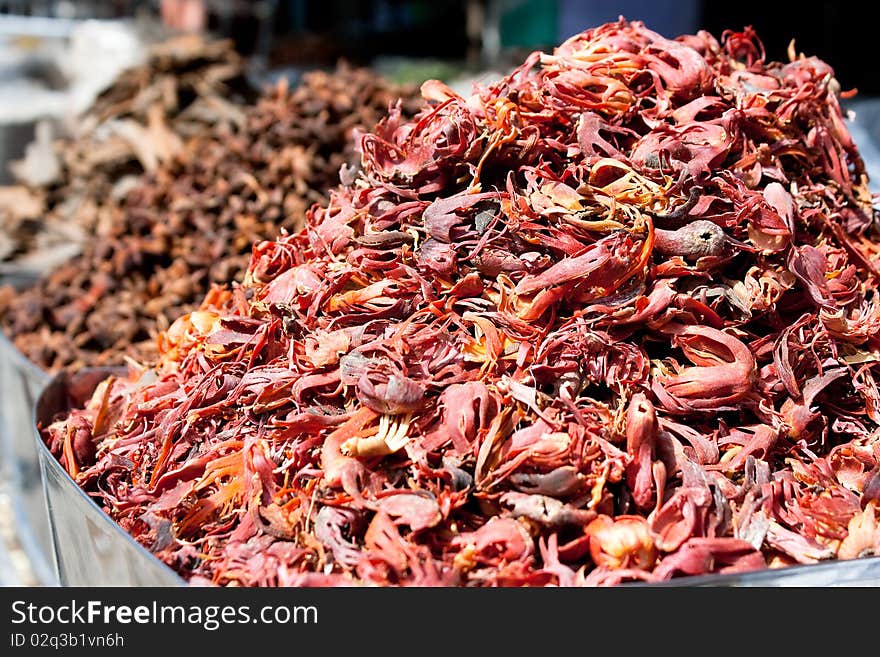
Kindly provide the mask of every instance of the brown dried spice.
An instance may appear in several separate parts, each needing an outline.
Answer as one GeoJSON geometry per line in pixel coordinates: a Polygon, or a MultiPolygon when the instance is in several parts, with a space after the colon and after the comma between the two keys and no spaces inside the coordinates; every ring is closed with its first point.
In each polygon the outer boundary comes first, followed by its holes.
{"type": "Polygon", "coordinates": [[[47,126],[40,125],[30,155],[11,167],[21,184],[0,189],[0,230],[9,244],[5,250],[0,243],[0,274],[37,274],[50,270],[77,253],[93,236],[110,234],[126,191],[145,173],[176,156],[189,137],[243,121],[242,106],[257,95],[244,77],[244,63],[228,41],[207,41],[196,35],[185,35],[152,46],[144,65],[124,71],[77,121],[72,137],[53,141],[47,126]]]}
{"type": "MultiPolygon", "coordinates": [[[[105,218],[96,238],[87,243],[83,253],[50,272],[35,287],[19,294],[0,290],[0,322],[19,350],[44,369],[121,363],[125,354],[145,363],[155,358],[156,336],[175,318],[196,308],[212,285],[239,278],[246,269],[252,244],[287,230],[298,230],[310,204],[326,201],[326,190],[339,182],[340,169],[357,163],[352,132],[372,126],[391,104],[404,97],[403,112],[414,113],[416,90],[392,86],[366,70],[341,67],[334,73],[308,73],[301,85],[291,91],[283,80],[262,94],[255,105],[239,107],[240,121],[219,121],[194,132],[170,161],[158,167],[116,203],[99,206],[105,218]]],[[[90,181],[96,170],[84,167],[72,185],[98,191],[90,181]]],[[[110,101],[105,97],[94,116],[107,116],[113,108],[101,108],[110,101]]],[[[129,95],[110,89],[108,98],[129,95]]]]}

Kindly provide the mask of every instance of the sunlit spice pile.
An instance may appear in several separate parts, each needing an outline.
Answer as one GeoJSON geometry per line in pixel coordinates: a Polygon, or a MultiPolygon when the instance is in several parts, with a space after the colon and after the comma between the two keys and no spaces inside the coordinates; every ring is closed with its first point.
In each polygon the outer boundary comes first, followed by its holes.
{"type": "Polygon", "coordinates": [[[201,310],[178,320],[160,339],[160,367],[101,385],[88,405],[48,428],[46,439],[76,479],[125,529],[190,581],[250,585],[342,584],[543,585],[605,584],[737,571],[880,554],[880,476],[877,233],[863,166],[843,122],[831,68],[815,58],[793,57],[789,64],[767,63],[753,31],[665,39],[638,24],[621,21],[576,35],[550,54],[534,54],[509,77],[464,99],[433,81],[422,88],[428,104],[412,123],[392,114],[362,140],[362,171],[309,216],[305,231],[256,245],[245,281],[210,296],[201,310]]]}

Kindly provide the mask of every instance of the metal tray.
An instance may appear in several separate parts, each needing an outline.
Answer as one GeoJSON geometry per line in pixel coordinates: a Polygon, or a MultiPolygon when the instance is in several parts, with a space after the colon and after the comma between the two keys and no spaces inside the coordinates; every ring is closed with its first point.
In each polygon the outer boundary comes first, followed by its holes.
{"type": "MultiPolygon", "coordinates": [[[[75,404],[79,405],[85,401],[99,382],[119,369],[94,368],[72,374],[62,373],[51,380],[38,399],[31,432],[37,445],[44,478],[59,578],[62,585],[181,586],[187,583],[136,541],[106,515],[94,501],[80,489],[46,448],[36,427],[46,423],[75,404]]],[[[880,556],[845,561],[837,561],[727,575],[713,575],[681,578],[650,586],[718,586],[741,587],[802,586],[880,586],[880,556]]]]}
{"type": "Polygon", "coordinates": [[[9,484],[17,538],[28,559],[32,572],[39,583],[48,585],[57,583],[52,564],[52,547],[38,455],[33,440],[33,427],[32,410],[40,392],[50,379],[49,375],[27,359],[0,332],[0,466],[9,484]]]}
{"type": "Polygon", "coordinates": [[[74,374],[61,372],[45,386],[37,401],[29,433],[41,466],[55,563],[59,583],[63,586],[182,586],[186,582],[138,543],[119,526],[76,484],[43,443],[37,427],[49,423],[60,413],[87,400],[98,383],[109,375],[121,373],[119,368],[96,368],[82,370],[74,374]]]}

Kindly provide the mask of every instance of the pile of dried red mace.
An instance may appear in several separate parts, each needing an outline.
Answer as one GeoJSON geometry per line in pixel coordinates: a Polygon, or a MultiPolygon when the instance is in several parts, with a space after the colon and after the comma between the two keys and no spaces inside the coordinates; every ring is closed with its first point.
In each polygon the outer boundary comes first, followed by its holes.
{"type": "Polygon", "coordinates": [[[102,384],[88,405],[46,429],[46,439],[65,466],[127,531],[190,581],[243,585],[339,584],[590,585],[740,571],[880,552],[880,476],[877,234],[864,169],[841,116],[832,70],[817,58],[795,57],[789,64],[767,63],[754,32],[726,33],[720,43],[706,32],[669,41],[637,23],[620,21],[578,34],[549,54],[536,53],[508,77],[463,99],[437,82],[423,86],[427,104],[413,122],[392,114],[362,139],[362,171],[310,214],[304,231],[255,245],[247,275],[162,334],[159,367],[102,384]]]}

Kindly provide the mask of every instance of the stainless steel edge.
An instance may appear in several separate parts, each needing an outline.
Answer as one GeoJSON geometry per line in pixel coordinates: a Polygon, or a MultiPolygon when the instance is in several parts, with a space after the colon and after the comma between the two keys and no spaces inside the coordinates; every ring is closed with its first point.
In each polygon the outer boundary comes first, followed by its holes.
{"type": "Polygon", "coordinates": [[[664,586],[688,586],[699,587],[714,586],[737,587],[817,587],[844,586],[875,587],[880,586],[880,555],[850,560],[836,560],[778,568],[730,574],[719,574],[678,578],[658,584],[664,586]]]}
{"type": "Polygon", "coordinates": [[[118,370],[114,368],[85,369],[73,374],[63,372],[50,380],[41,392],[33,409],[31,433],[39,458],[43,476],[50,528],[59,583],[63,586],[184,586],[186,582],[135,540],[117,524],[77,485],[44,444],[38,429],[39,423],[46,423],[68,407],[71,388],[92,389],[97,383],[118,370]]]}
{"type": "Polygon", "coordinates": [[[17,538],[28,559],[31,570],[39,583],[49,585],[57,583],[52,566],[52,547],[38,453],[34,446],[32,436],[33,431],[32,410],[41,390],[49,380],[49,375],[25,358],[4,335],[0,334],[0,455],[6,475],[11,482],[9,486],[17,538]]]}

